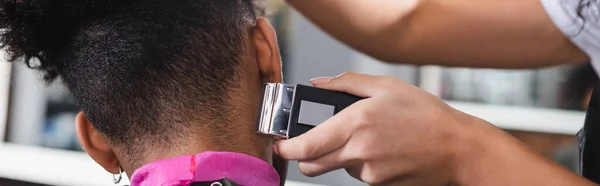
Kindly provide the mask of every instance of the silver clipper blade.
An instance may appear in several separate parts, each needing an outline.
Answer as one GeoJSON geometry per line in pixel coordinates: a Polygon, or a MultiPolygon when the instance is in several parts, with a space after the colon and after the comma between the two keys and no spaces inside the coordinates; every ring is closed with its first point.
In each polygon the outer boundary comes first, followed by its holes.
{"type": "Polygon", "coordinates": [[[267,83],[265,87],[262,100],[262,104],[260,110],[257,127],[257,132],[263,134],[271,136],[277,139],[284,139],[288,138],[288,129],[293,100],[295,86],[278,83],[267,83]]]}

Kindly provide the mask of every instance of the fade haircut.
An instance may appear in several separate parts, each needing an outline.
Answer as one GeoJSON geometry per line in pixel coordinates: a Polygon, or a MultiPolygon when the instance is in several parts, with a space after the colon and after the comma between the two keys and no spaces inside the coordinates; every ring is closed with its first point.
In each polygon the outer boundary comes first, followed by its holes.
{"type": "Polygon", "coordinates": [[[74,96],[82,110],[95,128],[108,138],[110,143],[122,148],[127,153],[143,150],[140,146],[160,147],[178,137],[185,137],[193,122],[201,121],[212,132],[221,132],[228,122],[228,87],[235,87],[236,69],[244,58],[245,26],[255,23],[256,17],[251,0],[2,0],[0,4],[0,25],[3,30],[1,41],[9,56],[9,61],[22,62],[45,73],[43,78],[49,82],[60,77],[74,96]]]}

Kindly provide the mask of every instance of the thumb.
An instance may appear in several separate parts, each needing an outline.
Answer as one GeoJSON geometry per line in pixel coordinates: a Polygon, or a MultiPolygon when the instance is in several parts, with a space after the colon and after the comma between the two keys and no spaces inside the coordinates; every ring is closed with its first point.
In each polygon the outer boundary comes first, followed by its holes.
{"type": "Polygon", "coordinates": [[[370,75],[348,72],[333,78],[317,78],[309,80],[315,87],[337,91],[344,92],[365,98],[370,97],[381,94],[386,92],[390,87],[387,87],[389,80],[395,80],[394,78],[370,75]]]}
{"type": "Polygon", "coordinates": [[[353,120],[352,113],[356,113],[345,109],[302,135],[290,139],[277,141],[273,149],[275,153],[288,160],[298,160],[300,161],[313,160],[330,153],[344,146],[350,138],[352,134],[353,128],[346,125],[353,120]]]}

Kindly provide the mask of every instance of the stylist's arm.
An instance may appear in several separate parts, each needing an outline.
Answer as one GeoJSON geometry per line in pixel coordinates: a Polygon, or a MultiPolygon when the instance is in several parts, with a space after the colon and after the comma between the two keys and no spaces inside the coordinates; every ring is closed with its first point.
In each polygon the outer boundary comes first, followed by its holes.
{"type": "Polygon", "coordinates": [[[408,64],[498,68],[533,68],[588,61],[588,57],[582,50],[570,41],[571,37],[582,46],[590,46],[585,48],[590,53],[596,53],[600,46],[599,36],[579,33],[596,33],[599,23],[590,20],[596,20],[599,5],[596,1],[576,0],[285,0],[295,9],[324,31],[344,43],[372,57],[389,62],[408,64]],[[557,24],[562,26],[568,34],[563,34],[557,24]],[[582,26],[584,22],[595,26],[582,26]],[[560,22],[554,23],[551,17],[560,22]]]}
{"type": "Polygon", "coordinates": [[[549,161],[535,155],[513,138],[484,121],[451,108],[438,98],[411,85],[394,78],[347,73],[335,78],[320,78],[311,81],[317,87],[345,92],[367,98],[352,105],[312,130],[295,138],[278,142],[273,150],[288,160],[298,160],[301,173],[310,176],[317,176],[333,170],[344,168],[350,175],[371,185],[434,186],[438,185],[477,186],[580,186],[595,185],[549,161]]]}

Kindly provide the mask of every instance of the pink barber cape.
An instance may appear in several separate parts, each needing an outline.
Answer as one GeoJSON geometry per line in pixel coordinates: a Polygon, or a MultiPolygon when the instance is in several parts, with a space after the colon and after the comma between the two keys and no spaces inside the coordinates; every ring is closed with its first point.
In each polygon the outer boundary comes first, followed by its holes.
{"type": "Polygon", "coordinates": [[[279,186],[280,179],[275,169],[271,165],[264,161],[255,157],[240,153],[224,152],[205,152],[195,155],[181,156],[170,159],[157,161],[146,165],[134,172],[131,179],[131,186],[186,186],[196,182],[207,182],[224,179],[230,180],[239,185],[246,186],[279,186]]]}

